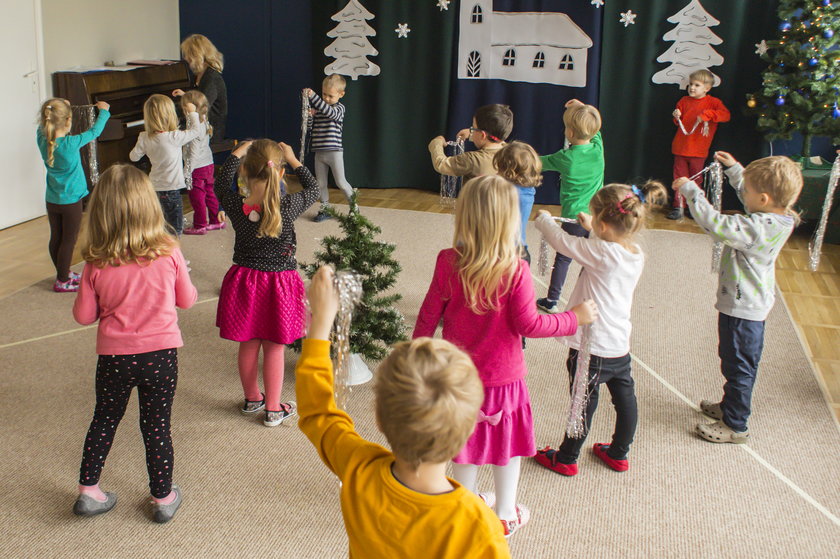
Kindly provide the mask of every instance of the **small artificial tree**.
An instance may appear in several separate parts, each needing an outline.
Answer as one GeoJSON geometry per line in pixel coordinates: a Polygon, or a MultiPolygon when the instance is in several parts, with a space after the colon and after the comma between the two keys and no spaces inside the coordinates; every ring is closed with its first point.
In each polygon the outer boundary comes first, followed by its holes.
{"type": "MultiPolygon", "coordinates": [[[[391,345],[406,339],[404,317],[393,305],[402,298],[398,293],[385,294],[396,282],[402,266],[392,257],[396,245],[374,240],[374,236],[381,233],[381,229],[360,213],[354,193],[350,201],[350,208],[347,214],[338,213],[332,205],[324,210],[337,220],[344,236],[327,236],[322,239],[322,250],[315,253],[315,263],[301,265],[305,273],[310,280],[321,266],[328,264],[337,270],[352,270],[361,276],[363,293],[362,300],[354,311],[350,331],[350,351],[372,360],[380,360],[386,356],[391,345]]],[[[292,346],[299,351],[299,341],[292,346]]]]}
{"type": "Polygon", "coordinates": [[[780,36],[777,40],[762,41],[757,52],[770,64],[763,72],[762,89],[748,96],[747,104],[758,117],[757,127],[768,139],[789,138],[797,130],[803,137],[802,157],[810,157],[811,141],[814,136],[829,136],[840,144],[840,109],[837,104],[840,93],[840,53],[838,41],[840,33],[840,0],[779,0],[780,36]]]}

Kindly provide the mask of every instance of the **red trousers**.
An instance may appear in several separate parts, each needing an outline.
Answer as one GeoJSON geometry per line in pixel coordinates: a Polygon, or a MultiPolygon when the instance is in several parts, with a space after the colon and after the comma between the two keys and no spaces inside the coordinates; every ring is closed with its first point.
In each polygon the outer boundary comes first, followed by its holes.
{"type": "MultiPolygon", "coordinates": [[[[673,176],[674,180],[681,177],[685,177],[690,178],[701,171],[704,166],[706,158],[702,157],[690,157],[674,155],[673,176]]],[[[685,199],[680,193],[674,193],[673,206],[675,208],[681,207],[685,209],[686,205],[685,199]]]]}

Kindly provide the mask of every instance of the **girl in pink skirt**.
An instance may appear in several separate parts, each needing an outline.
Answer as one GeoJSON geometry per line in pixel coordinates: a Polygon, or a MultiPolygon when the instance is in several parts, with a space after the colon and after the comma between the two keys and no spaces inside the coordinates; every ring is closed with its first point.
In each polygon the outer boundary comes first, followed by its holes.
{"type": "Polygon", "coordinates": [[[439,253],[432,281],[419,313],[412,337],[433,336],[439,321],[443,318],[443,337],[468,353],[474,361],[485,388],[485,397],[474,433],[454,460],[453,469],[455,480],[471,491],[475,491],[478,465],[488,464],[493,466],[496,493],[479,494],[490,507],[495,507],[507,538],[529,521],[530,511],[516,501],[521,456],[534,456],[536,451],[529,394],[525,381],[526,369],[521,337],[535,338],[573,335],[579,325],[591,323],[598,314],[594,304],[589,300],[563,314],[539,315],[533,302],[534,291],[529,266],[519,258],[520,221],[517,195],[514,185],[499,176],[483,176],[471,180],[464,186],[457,203],[453,248],[444,250],[439,253]]]}
{"type": "Polygon", "coordinates": [[[215,193],[235,230],[233,265],[225,275],[220,292],[216,323],[223,338],[239,342],[238,368],[244,393],[243,414],[251,415],[265,410],[264,426],[274,427],[296,413],[294,402],[281,403],[285,346],[303,336],[305,313],[305,289],[295,261],[296,237],[293,221],[319,198],[318,184],[308,169],[299,162],[290,146],[265,139],[239,144],[225,163],[215,187],[215,193]],[[285,172],[284,164],[288,165],[297,176],[304,188],[302,192],[286,195],[281,194],[281,181],[285,172]],[[258,364],[261,347],[263,352],[263,372],[264,392],[260,392],[258,364]],[[237,170],[244,182],[241,193],[235,178],[237,170]]]}

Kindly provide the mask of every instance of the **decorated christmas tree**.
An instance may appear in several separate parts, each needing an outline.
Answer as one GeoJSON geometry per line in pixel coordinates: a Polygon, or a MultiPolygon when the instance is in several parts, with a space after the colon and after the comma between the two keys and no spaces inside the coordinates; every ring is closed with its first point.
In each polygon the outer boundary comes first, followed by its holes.
{"type": "Polygon", "coordinates": [[[838,42],[840,31],[840,0],[780,0],[778,10],[781,21],[779,39],[759,42],[757,52],[770,64],[762,74],[763,80],[761,90],[747,97],[747,105],[758,118],[757,128],[770,140],[778,138],[790,138],[793,132],[799,132],[803,138],[802,156],[810,156],[811,139],[815,136],[828,136],[833,138],[835,143],[840,143],[840,110],[837,105],[840,94],[840,52],[838,42]]]}
{"type": "MultiPolygon", "coordinates": [[[[393,257],[395,245],[374,240],[374,236],[381,233],[381,229],[360,213],[354,194],[350,201],[350,211],[346,214],[338,213],[332,205],[324,210],[337,220],[344,236],[326,236],[321,240],[322,250],[315,253],[315,263],[302,265],[306,275],[311,278],[322,265],[328,264],[337,270],[352,270],[359,274],[362,280],[363,297],[353,314],[350,336],[350,351],[373,360],[379,360],[386,356],[391,345],[405,339],[404,317],[393,305],[402,298],[399,293],[386,294],[394,285],[402,267],[393,257]]],[[[299,349],[299,341],[294,346],[299,349]]]]}

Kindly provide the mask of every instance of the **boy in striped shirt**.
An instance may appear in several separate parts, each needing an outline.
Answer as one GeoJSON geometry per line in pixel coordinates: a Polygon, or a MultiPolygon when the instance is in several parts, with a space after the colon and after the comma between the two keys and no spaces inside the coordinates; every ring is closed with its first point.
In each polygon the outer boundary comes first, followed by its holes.
{"type": "Polygon", "coordinates": [[[325,209],[329,204],[328,187],[328,174],[331,170],[337,186],[349,201],[354,191],[344,175],[342,133],[345,108],[339,101],[345,94],[346,81],[341,75],[331,74],[324,79],[322,85],[322,96],[320,97],[311,89],[304,89],[304,94],[309,98],[310,112],[309,128],[311,132],[311,148],[315,153],[315,175],[320,188],[321,208],[313,221],[320,222],[330,218],[325,209]]]}

